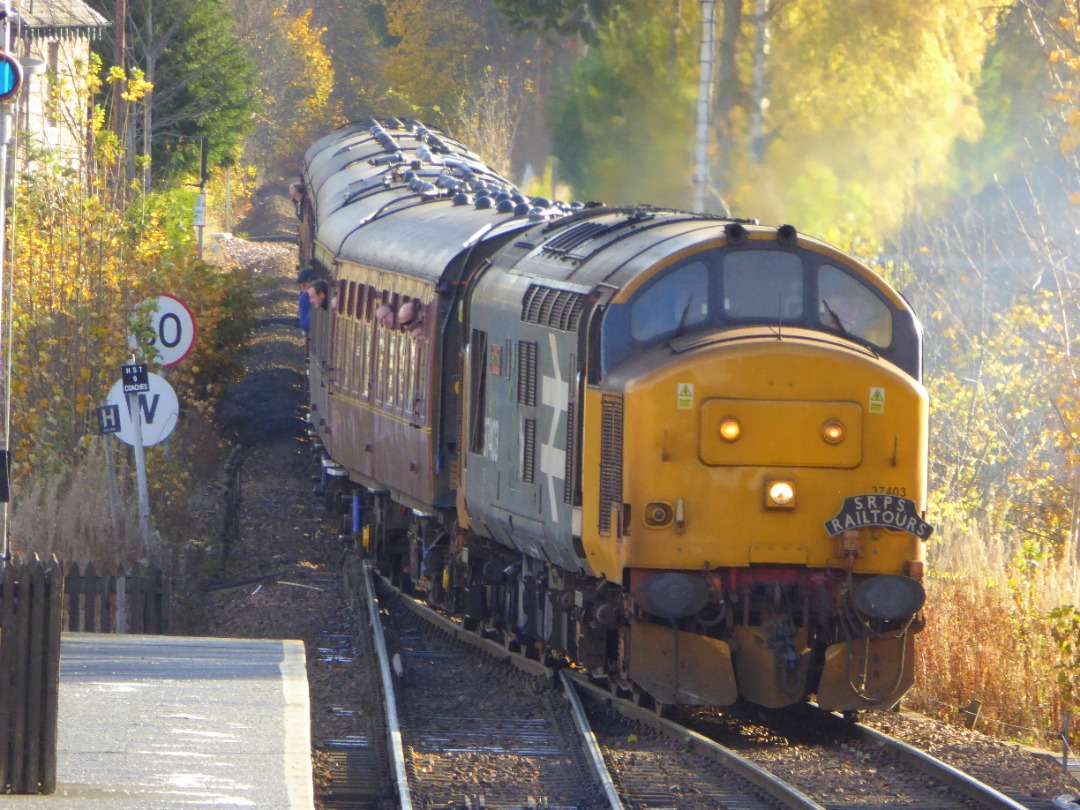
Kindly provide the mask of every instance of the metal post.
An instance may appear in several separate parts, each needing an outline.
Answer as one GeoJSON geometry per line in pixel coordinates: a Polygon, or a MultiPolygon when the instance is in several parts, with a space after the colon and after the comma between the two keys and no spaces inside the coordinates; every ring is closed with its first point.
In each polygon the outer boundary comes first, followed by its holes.
{"type": "Polygon", "coordinates": [[[769,0],[757,0],[754,31],[753,78],[753,99],[751,105],[750,128],[750,155],[752,162],[759,163],[764,157],[764,112],[766,104],[765,85],[766,49],[769,35],[768,28],[769,0]]]}
{"type": "Polygon", "coordinates": [[[707,151],[711,118],[713,91],[714,16],[715,0],[702,0],[702,32],[701,36],[699,84],[697,103],[696,152],[695,190],[694,211],[704,212],[706,188],[708,181],[708,160],[707,151]]]}
{"type": "Polygon", "coordinates": [[[147,477],[142,432],[141,406],[140,395],[136,393],[127,393],[126,398],[132,425],[133,435],[133,446],[136,469],[139,507],[139,518],[140,536],[145,548],[151,550],[150,522],[147,477]]]}
{"type": "Polygon", "coordinates": [[[231,166],[226,166],[225,183],[225,233],[231,233],[231,166]]]}
{"type": "Polygon", "coordinates": [[[109,507],[114,543],[119,540],[120,530],[118,517],[119,511],[119,502],[116,484],[116,472],[112,449],[113,438],[110,434],[103,437],[107,470],[109,494],[109,507]]]}
{"type": "Polygon", "coordinates": [[[200,157],[201,166],[200,173],[200,191],[199,195],[200,205],[202,213],[200,221],[196,223],[198,230],[198,257],[201,261],[203,257],[204,231],[205,227],[206,190],[208,163],[208,136],[202,135],[200,142],[200,148],[201,152],[200,157]]]}
{"type": "MultiPolygon", "coordinates": [[[[6,277],[5,261],[7,242],[7,231],[6,208],[8,146],[12,132],[13,114],[9,104],[3,104],[0,113],[0,174],[0,301],[5,299],[4,292],[10,282],[6,277]]],[[[10,546],[9,503],[5,499],[0,510],[0,519],[2,535],[0,539],[0,549],[3,553],[1,559],[8,562],[11,556],[10,546]]],[[[9,0],[1,0],[0,5],[3,15],[0,31],[0,46],[5,53],[10,50],[11,23],[12,14],[9,0]]],[[[10,446],[10,418],[5,416],[3,431],[3,448],[5,456],[9,458],[10,446]]],[[[10,414],[10,375],[7,376],[3,392],[5,403],[4,414],[10,414]]],[[[11,350],[9,333],[4,341],[0,340],[0,352],[10,359],[11,350]]],[[[11,301],[10,296],[6,296],[7,300],[11,301]]]]}
{"type": "Polygon", "coordinates": [[[1071,712],[1067,710],[1064,714],[1061,736],[1062,742],[1062,764],[1063,770],[1068,771],[1070,747],[1068,743],[1071,720],[1071,712]]]}
{"type": "Polygon", "coordinates": [[[195,227],[197,228],[198,236],[197,246],[199,259],[203,259],[204,232],[205,224],[205,205],[206,197],[205,192],[201,191],[198,198],[195,227]],[[198,213],[200,211],[204,212],[200,217],[198,213]]]}

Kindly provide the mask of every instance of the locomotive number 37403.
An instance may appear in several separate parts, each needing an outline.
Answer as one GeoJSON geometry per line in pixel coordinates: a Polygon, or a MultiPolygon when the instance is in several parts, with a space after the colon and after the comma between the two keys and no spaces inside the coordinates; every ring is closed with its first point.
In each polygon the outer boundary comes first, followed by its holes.
{"type": "Polygon", "coordinates": [[[880,486],[876,485],[871,487],[872,494],[880,494],[897,496],[902,497],[906,497],[906,487],[900,486],[880,486]]]}

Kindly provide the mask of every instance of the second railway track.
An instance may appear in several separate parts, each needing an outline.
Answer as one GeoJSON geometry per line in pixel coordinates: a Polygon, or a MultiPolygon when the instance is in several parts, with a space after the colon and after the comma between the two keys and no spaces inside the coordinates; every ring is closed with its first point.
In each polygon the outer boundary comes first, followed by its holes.
{"type": "Polygon", "coordinates": [[[440,623],[435,613],[422,618],[424,609],[379,581],[376,585],[388,654],[393,663],[395,697],[408,790],[412,807],[559,808],[603,808],[610,805],[593,776],[567,701],[555,688],[549,673],[538,664],[529,675],[507,664],[506,657],[485,656],[472,645],[460,643],[450,622],[440,623]]]}

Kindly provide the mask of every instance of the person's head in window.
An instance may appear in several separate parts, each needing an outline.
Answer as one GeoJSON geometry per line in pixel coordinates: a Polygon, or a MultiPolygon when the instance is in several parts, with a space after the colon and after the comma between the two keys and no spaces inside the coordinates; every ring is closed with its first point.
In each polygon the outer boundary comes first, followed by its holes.
{"type": "Polygon", "coordinates": [[[327,302],[329,290],[327,281],[323,279],[316,279],[309,284],[308,293],[313,308],[317,308],[325,310],[328,306],[327,302]]]}
{"type": "Polygon", "coordinates": [[[305,267],[298,274],[296,281],[301,292],[306,292],[311,282],[317,279],[317,275],[311,267],[305,267]]]}
{"type": "Polygon", "coordinates": [[[402,329],[408,332],[414,340],[419,339],[423,337],[424,331],[423,318],[422,320],[423,311],[421,306],[415,302],[405,302],[398,311],[398,321],[402,329]]]}
{"type": "Polygon", "coordinates": [[[412,302],[405,302],[399,309],[397,315],[398,323],[403,330],[409,330],[418,313],[417,314],[418,307],[412,302]]]}
{"type": "Polygon", "coordinates": [[[378,307],[376,311],[376,320],[380,326],[387,328],[394,328],[396,321],[393,309],[389,305],[383,304],[378,307]]]}

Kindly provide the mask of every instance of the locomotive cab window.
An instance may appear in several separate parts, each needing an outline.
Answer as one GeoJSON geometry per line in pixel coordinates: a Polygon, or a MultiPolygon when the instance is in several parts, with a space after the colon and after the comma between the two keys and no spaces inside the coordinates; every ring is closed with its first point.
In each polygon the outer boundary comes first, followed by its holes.
{"type": "Polygon", "coordinates": [[[603,376],[640,351],[696,331],[732,329],[761,325],[769,328],[792,327],[830,333],[861,343],[919,379],[921,375],[921,333],[911,313],[893,306],[873,284],[850,269],[832,264],[819,253],[752,243],[744,246],[706,250],[659,271],[624,304],[613,304],[604,312],[601,328],[599,373],[603,376]]]}
{"type": "Polygon", "coordinates": [[[893,338],[892,315],[887,305],[876,296],[870,288],[838,268],[823,264],[818,270],[818,318],[826,329],[857,338],[883,348],[890,346],[893,338]]]}
{"type": "Polygon", "coordinates": [[[650,342],[660,336],[669,334],[703,323],[709,315],[709,298],[708,269],[703,261],[695,261],[664,275],[639,294],[631,309],[630,318],[631,337],[638,342],[650,342]]]}
{"type": "Polygon", "coordinates": [[[799,256],[785,251],[763,250],[746,250],[728,253],[724,258],[722,268],[722,281],[724,296],[724,315],[733,319],[774,320],[791,321],[803,317],[803,266],[799,256]]]}

